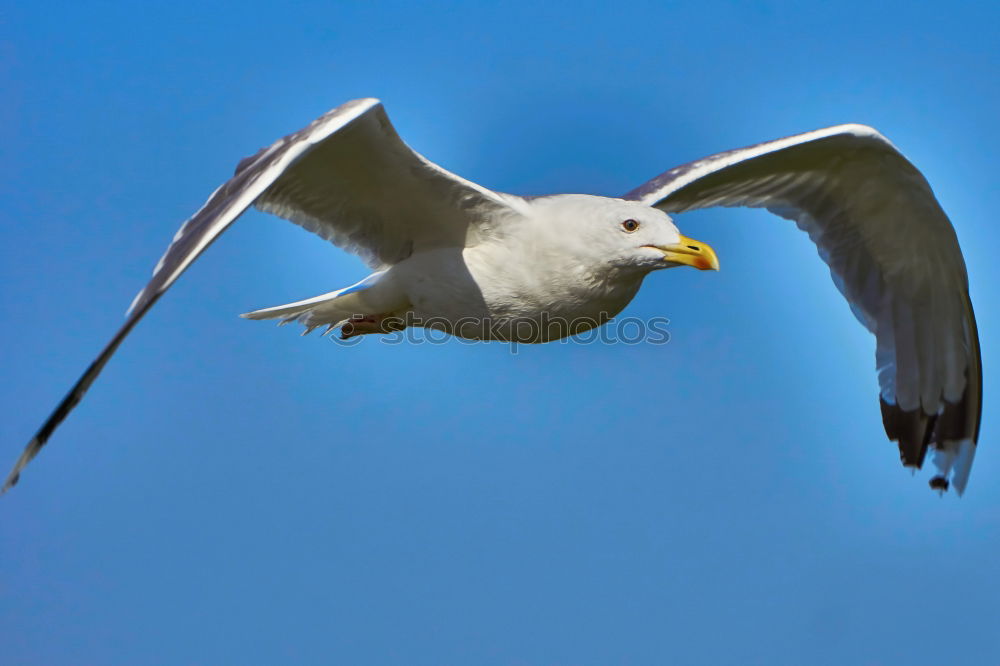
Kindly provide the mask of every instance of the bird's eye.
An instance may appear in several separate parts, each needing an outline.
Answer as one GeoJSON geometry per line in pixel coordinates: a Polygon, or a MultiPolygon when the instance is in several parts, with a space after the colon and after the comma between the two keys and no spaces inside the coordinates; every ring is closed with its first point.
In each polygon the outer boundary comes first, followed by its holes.
{"type": "Polygon", "coordinates": [[[626,232],[631,233],[636,231],[640,227],[639,222],[633,219],[627,219],[621,223],[621,226],[626,232]]]}

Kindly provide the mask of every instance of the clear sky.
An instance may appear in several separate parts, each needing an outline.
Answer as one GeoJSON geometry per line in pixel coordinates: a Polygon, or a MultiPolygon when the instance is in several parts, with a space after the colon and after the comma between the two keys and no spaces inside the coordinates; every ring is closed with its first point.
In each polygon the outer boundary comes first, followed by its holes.
{"type": "Polygon", "coordinates": [[[111,333],[178,226],[244,157],[350,97],[380,96],[404,140],[441,165],[492,188],[522,194],[577,192],[617,195],[674,165],[715,152],[839,122],[876,125],[923,170],[953,221],[966,256],[982,339],[986,385],[981,444],[965,498],[939,497],[901,467],[882,431],[876,395],[873,339],[855,322],[805,235],[788,222],[755,210],[712,210],[678,217],[681,230],[716,247],[724,269],[718,275],[680,269],[651,276],[625,316],[670,318],[668,345],[555,344],[511,350],[502,344],[337,344],[235,315],[345,286],[367,274],[359,260],[281,220],[251,212],[221,238],[137,328],[87,397],[0,506],[0,638],[4,664],[538,664],[1000,664],[1000,445],[996,420],[1000,283],[997,158],[1000,153],[1000,11],[995,3],[648,2],[644,3],[259,3],[20,3],[0,11],[0,349],[0,461],[4,470],[111,333]]]}

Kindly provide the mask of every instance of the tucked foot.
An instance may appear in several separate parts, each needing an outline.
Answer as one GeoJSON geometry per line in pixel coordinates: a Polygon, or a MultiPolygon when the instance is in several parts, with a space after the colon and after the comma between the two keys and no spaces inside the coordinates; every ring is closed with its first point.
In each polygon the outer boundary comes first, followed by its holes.
{"type": "Polygon", "coordinates": [[[356,315],[350,318],[340,329],[340,338],[345,340],[359,335],[377,333],[384,334],[405,329],[405,323],[398,317],[386,314],[380,315],[356,315]]]}

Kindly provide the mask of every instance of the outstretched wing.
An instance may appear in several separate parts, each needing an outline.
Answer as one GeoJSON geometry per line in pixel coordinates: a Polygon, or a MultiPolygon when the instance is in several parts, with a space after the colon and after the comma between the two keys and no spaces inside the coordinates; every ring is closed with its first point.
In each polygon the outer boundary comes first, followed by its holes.
{"type": "Polygon", "coordinates": [[[419,248],[474,244],[478,235],[491,232],[478,223],[477,210],[516,206],[519,199],[490,191],[442,169],[410,149],[398,136],[377,99],[361,99],[342,104],[301,130],[287,136],[239,163],[234,176],[211,195],[203,207],[184,223],[155,269],[151,280],[133,301],[125,322],[30,441],[0,490],[2,494],[16,483],[21,472],[84,395],[129,332],[186,268],[231,224],[251,205],[295,222],[379,267],[400,261],[419,248]]]}
{"type": "Polygon", "coordinates": [[[883,421],[889,438],[898,441],[903,465],[921,467],[928,447],[936,448],[935,461],[941,472],[931,482],[932,488],[947,489],[949,478],[960,493],[965,489],[977,442],[981,413],[981,366],[979,343],[963,257],[953,228],[924,177],[887,139],[870,127],[855,124],[832,127],[714,155],[670,170],[624,196],[673,214],[717,205],[762,207],[793,221],[810,236],[856,316],[877,338],[876,356],[883,421]]]}

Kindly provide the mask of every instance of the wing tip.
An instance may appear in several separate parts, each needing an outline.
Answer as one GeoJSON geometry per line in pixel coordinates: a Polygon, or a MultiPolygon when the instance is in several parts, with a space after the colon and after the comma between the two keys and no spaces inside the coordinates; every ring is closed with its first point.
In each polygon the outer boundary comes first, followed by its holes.
{"type": "Polygon", "coordinates": [[[20,478],[19,472],[11,472],[4,484],[0,490],[0,496],[5,494],[17,484],[20,478]]]}
{"type": "Polygon", "coordinates": [[[0,491],[0,496],[5,494],[19,482],[21,473],[28,464],[37,454],[47,441],[36,434],[28,444],[8,475],[0,491]]]}
{"type": "Polygon", "coordinates": [[[938,471],[929,481],[930,488],[943,493],[953,486],[960,497],[966,489],[975,453],[978,422],[968,423],[958,420],[956,415],[968,413],[964,399],[956,403],[944,402],[939,413],[928,415],[922,409],[906,410],[880,397],[880,404],[885,430],[889,439],[896,442],[899,448],[901,462],[906,467],[915,470],[922,468],[928,449],[934,449],[933,462],[938,471]]]}

